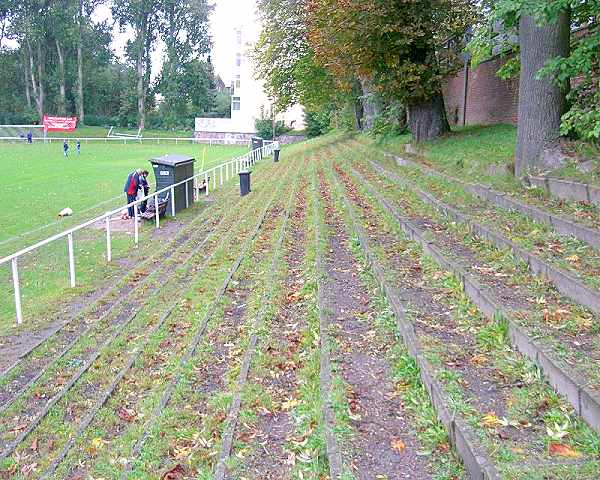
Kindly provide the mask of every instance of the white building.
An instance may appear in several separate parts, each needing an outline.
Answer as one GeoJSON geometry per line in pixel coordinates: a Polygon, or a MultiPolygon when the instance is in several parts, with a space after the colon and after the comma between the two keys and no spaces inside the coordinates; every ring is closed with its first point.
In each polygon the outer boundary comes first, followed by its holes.
{"type": "MultiPolygon", "coordinates": [[[[221,31],[215,32],[214,39],[213,63],[216,71],[224,81],[226,86],[231,86],[232,93],[231,106],[231,118],[195,118],[195,137],[201,139],[219,139],[229,143],[238,143],[247,142],[256,132],[255,123],[258,118],[271,118],[272,103],[264,92],[263,82],[254,78],[254,68],[250,54],[260,33],[260,24],[256,18],[254,0],[242,1],[220,0],[217,4],[217,26],[221,31]],[[221,26],[218,22],[219,7],[226,11],[229,19],[233,8],[238,10],[237,23],[228,28],[226,23],[221,26]]],[[[297,130],[304,129],[303,109],[298,106],[285,113],[277,115],[276,119],[297,130]]]]}

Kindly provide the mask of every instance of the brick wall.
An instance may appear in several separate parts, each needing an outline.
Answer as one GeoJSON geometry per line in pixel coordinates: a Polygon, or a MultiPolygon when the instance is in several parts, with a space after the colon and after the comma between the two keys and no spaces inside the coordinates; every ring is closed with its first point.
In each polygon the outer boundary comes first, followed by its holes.
{"type": "MultiPolygon", "coordinates": [[[[466,114],[466,124],[484,124],[511,123],[516,124],[518,113],[518,78],[503,81],[495,74],[505,61],[505,59],[497,57],[479,65],[475,70],[469,68],[468,73],[467,103],[466,114]]],[[[449,123],[462,125],[463,121],[464,85],[464,68],[455,75],[445,79],[443,87],[444,96],[449,123]]]]}

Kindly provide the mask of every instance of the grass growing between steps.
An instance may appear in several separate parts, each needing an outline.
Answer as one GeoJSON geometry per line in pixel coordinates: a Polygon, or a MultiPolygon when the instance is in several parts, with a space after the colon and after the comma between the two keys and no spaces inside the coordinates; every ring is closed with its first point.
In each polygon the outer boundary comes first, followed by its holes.
{"type": "MultiPolygon", "coordinates": [[[[558,460],[548,454],[552,451],[551,445],[562,442],[570,448],[569,452],[581,460],[585,459],[588,464],[560,467],[571,476],[581,474],[600,458],[600,438],[572,413],[572,408],[557,396],[545,382],[537,369],[509,346],[505,326],[502,321],[487,321],[464,295],[460,283],[454,276],[442,271],[430,258],[422,256],[416,263],[423,272],[423,284],[440,292],[433,297],[445,305],[444,309],[452,321],[430,323],[415,310],[412,315],[415,325],[419,325],[419,335],[430,361],[436,369],[436,376],[443,386],[454,410],[459,412],[477,434],[501,471],[508,469],[532,457],[549,462],[558,460]],[[469,385],[475,377],[471,372],[471,380],[461,374],[468,364],[474,365],[466,369],[472,372],[480,371],[490,384],[496,384],[504,402],[500,410],[487,412],[480,407],[478,394],[473,395],[469,385]],[[455,340],[439,341],[440,336],[426,333],[440,331],[443,338],[454,329],[455,340]],[[470,339],[464,343],[457,339],[470,339]]],[[[395,228],[395,234],[402,240],[403,234],[389,214],[367,193],[363,192],[364,198],[375,207],[379,221],[371,214],[365,219],[371,232],[380,232],[395,228]]],[[[391,259],[398,250],[392,249],[390,255],[383,255],[382,264],[395,265],[391,259]]],[[[401,284],[403,273],[400,269],[395,284],[401,284]]],[[[536,478],[559,478],[542,474],[536,478]]],[[[503,478],[515,478],[506,473],[503,478]]],[[[588,475],[580,478],[596,478],[588,475]]]]}
{"type": "MultiPolygon", "coordinates": [[[[495,125],[491,126],[473,126],[457,128],[448,136],[434,141],[424,142],[418,146],[418,153],[405,153],[405,146],[412,141],[409,134],[377,141],[368,135],[361,135],[358,140],[374,149],[387,151],[432,167],[448,175],[457,177],[464,181],[482,183],[496,189],[511,193],[528,202],[559,214],[571,215],[580,222],[596,226],[600,226],[600,209],[588,204],[570,201],[564,201],[547,196],[542,190],[525,188],[506,168],[513,164],[516,138],[516,127],[509,125],[495,125]]],[[[585,181],[600,184],[600,167],[596,166],[592,175],[580,174],[572,162],[552,174],[577,181],[585,181]]],[[[600,152],[588,144],[575,142],[567,147],[578,155],[589,156],[596,165],[600,165],[600,152]]]]}
{"type": "MultiPolygon", "coordinates": [[[[420,443],[421,448],[416,455],[428,457],[433,480],[455,480],[466,476],[460,461],[451,450],[447,434],[444,427],[437,418],[436,413],[429,399],[427,391],[421,383],[417,364],[409,354],[399,333],[395,318],[386,297],[378,285],[365,259],[356,233],[352,226],[352,221],[338,193],[333,196],[336,207],[342,214],[346,228],[350,237],[348,245],[352,254],[358,263],[358,274],[364,286],[370,294],[370,301],[367,313],[363,314],[365,321],[375,327],[378,344],[390,345],[387,351],[387,360],[392,368],[393,380],[396,384],[395,394],[402,399],[404,408],[420,443]]],[[[380,246],[373,245],[377,250],[380,246]]],[[[328,171],[330,178],[332,171],[328,171]]]]}
{"type": "Polygon", "coordinates": [[[452,221],[421,201],[410,191],[378,175],[363,165],[360,169],[366,180],[378,186],[388,200],[392,198],[402,214],[409,217],[426,218],[433,224],[441,226],[454,243],[448,245],[438,244],[447,257],[461,261],[461,257],[456,255],[456,246],[467,247],[474,257],[462,262],[464,268],[470,271],[483,284],[504,285],[511,289],[513,295],[521,296],[525,301],[516,306],[515,316],[519,322],[527,327],[530,334],[552,346],[557,356],[565,361],[591,383],[596,383],[600,377],[600,371],[594,358],[600,348],[598,323],[593,313],[561,296],[548,282],[536,275],[532,274],[524,263],[514,257],[510,251],[496,248],[488,242],[469,233],[463,226],[452,221]]]}
{"type": "MultiPolygon", "coordinates": [[[[474,220],[495,230],[521,246],[535,253],[560,268],[571,271],[595,288],[600,288],[600,253],[586,243],[571,237],[557,234],[550,226],[537,223],[518,213],[494,207],[469,194],[458,184],[434,177],[424,175],[417,169],[410,167],[396,167],[394,160],[381,156],[376,160],[389,171],[396,171],[403,182],[409,185],[414,184],[444,202],[471,216],[474,220]]],[[[358,152],[349,151],[347,156],[359,159],[358,152]]],[[[363,169],[367,165],[361,163],[363,169]]]]}

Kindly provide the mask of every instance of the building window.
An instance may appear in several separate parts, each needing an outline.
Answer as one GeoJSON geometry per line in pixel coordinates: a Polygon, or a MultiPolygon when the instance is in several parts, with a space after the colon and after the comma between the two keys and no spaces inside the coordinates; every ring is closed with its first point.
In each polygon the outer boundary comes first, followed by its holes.
{"type": "Polygon", "coordinates": [[[241,75],[236,75],[235,85],[237,89],[241,87],[241,75]]]}
{"type": "Polygon", "coordinates": [[[232,97],[232,110],[237,111],[239,111],[241,107],[241,101],[240,97],[232,97]]]}
{"type": "Polygon", "coordinates": [[[241,66],[241,53],[237,53],[236,56],[236,66],[241,66]]]}

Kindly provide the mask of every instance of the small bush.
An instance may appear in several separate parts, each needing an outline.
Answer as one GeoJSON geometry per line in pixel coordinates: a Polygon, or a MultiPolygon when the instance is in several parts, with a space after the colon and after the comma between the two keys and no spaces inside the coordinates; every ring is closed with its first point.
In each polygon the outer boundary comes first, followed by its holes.
{"type": "Polygon", "coordinates": [[[373,126],[369,133],[375,137],[389,137],[401,135],[407,131],[406,116],[406,110],[403,105],[395,102],[384,107],[379,115],[375,117],[373,126]]]}
{"type": "Polygon", "coordinates": [[[313,138],[325,134],[331,130],[331,112],[328,110],[318,112],[314,112],[306,111],[304,117],[306,128],[306,134],[309,138],[313,138]]]}
{"type": "MultiPolygon", "coordinates": [[[[255,122],[255,126],[257,134],[260,138],[267,140],[273,140],[273,124],[271,119],[257,119],[255,122]]],[[[275,124],[275,136],[278,137],[289,132],[291,130],[281,121],[277,121],[275,124]]]]}

